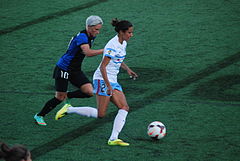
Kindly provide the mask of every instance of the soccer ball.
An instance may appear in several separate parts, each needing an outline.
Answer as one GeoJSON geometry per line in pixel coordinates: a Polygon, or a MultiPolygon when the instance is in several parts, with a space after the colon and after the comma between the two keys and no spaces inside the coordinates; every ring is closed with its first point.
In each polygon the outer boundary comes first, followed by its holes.
{"type": "Polygon", "coordinates": [[[166,129],[165,125],[161,122],[157,121],[155,121],[153,122],[148,125],[147,131],[148,137],[149,135],[152,139],[157,140],[161,139],[162,138],[166,135],[166,129]]]}

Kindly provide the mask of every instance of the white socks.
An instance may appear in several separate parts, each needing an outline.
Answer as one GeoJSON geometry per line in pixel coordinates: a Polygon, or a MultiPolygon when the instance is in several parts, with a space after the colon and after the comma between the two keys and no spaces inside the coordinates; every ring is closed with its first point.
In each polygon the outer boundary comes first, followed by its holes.
{"type": "MultiPolygon", "coordinates": [[[[122,129],[125,123],[126,118],[128,113],[126,110],[120,109],[117,114],[114,120],[113,126],[112,133],[109,139],[111,140],[115,140],[118,139],[118,136],[122,129]]],[[[76,114],[84,116],[97,118],[98,116],[98,112],[96,108],[90,107],[69,107],[67,111],[67,113],[76,113],[76,114]]]]}
{"type": "Polygon", "coordinates": [[[67,113],[74,113],[84,116],[96,118],[98,117],[98,112],[96,108],[90,107],[69,107],[67,111],[67,113]]]}
{"type": "Polygon", "coordinates": [[[120,109],[118,112],[118,113],[115,118],[113,126],[112,133],[110,137],[110,140],[113,140],[118,139],[118,136],[122,129],[125,123],[126,118],[128,113],[126,110],[120,109]]]}

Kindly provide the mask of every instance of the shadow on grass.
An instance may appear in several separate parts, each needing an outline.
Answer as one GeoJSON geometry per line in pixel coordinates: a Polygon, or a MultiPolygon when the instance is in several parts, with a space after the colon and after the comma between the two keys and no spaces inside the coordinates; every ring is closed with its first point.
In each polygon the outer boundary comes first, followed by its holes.
{"type": "Polygon", "coordinates": [[[191,93],[194,95],[201,98],[214,100],[227,101],[240,101],[240,75],[225,75],[203,83],[198,85],[198,87],[191,93]]]}
{"type": "MultiPolygon", "coordinates": [[[[226,67],[239,61],[240,59],[240,52],[239,52],[211,65],[208,67],[179,81],[175,82],[169,86],[165,87],[165,89],[161,91],[151,93],[142,99],[137,101],[130,101],[129,104],[131,104],[131,112],[135,112],[139,109],[146,107],[145,106],[153,103],[160,98],[166,97],[167,96],[181,89],[186,87],[191,84],[212,74],[226,67]]],[[[33,159],[34,159],[41,156],[41,155],[45,155],[46,153],[56,149],[69,142],[96,129],[101,126],[111,121],[111,123],[113,119],[116,114],[116,112],[111,112],[113,113],[108,114],[108,116],[103,119],[98,119],[91,122],[85,125],[83,125],[47,143],[39,146],[35,148],[31,151],[32,153],[33,159]]],[[[140,74],[143,75],[148,74],[152,74],[152,70],[151,72],[150,69],[144,68],[140,68],[135,70],[139,70],[140,74]]],[[[153,79],[152,77],[150,78],[155,80],[153,81],[158,81],[159,77],[155,75],[153,79]]],[[[148,78],[150,77],[146,77],[146,79],[142,80],[142,83],[148,83],[148,78]]],[[[163,70],[162,73],[164,73],[163,70]]]]}
{"type": "Polygon", "coordinates": [[[57,12],[41,17],[37,19],[20,24],[16,26],[11,27],[0,30],[0,36],[3,35],[19,30],[30,26],[33,25],[37,24],[53,19],[66,15],[88,8],[89,8],[103,2],[105,2],[108,0],[97,0],[90,2],[77,6],[61,11],[57,12]]]}

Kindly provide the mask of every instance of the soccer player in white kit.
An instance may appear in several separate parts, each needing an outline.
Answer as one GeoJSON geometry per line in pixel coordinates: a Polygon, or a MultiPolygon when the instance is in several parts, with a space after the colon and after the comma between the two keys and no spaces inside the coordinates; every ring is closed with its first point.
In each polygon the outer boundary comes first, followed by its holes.
{"type": "Polygon", "coordinates": [[[120,67],[127,71],[130,76],[135,79],[138,75],[129,68],[123,61],[125,59],[127,42],[133,35],[133,25],[128,21],[124,20],[120,21],[116,19],[112,19],[112,25],[115,26],[115,30],[118,34],[109,41],[106,45],[104,49],[104,53],[102,61],[93,76],[94,92],[96,94],[97,104],[98,108],[88,107],[72,107],[71,105],[67,104],[61,109],[57,112],[56,116],[56,120],[57,120],[69,113],[76,113],[80,115],[91,117],[99,118],[103,118],[106,113],[108,105],[110,101],[118,107],[119,109],[114,121],[113,126],[112,133],[108,141],[108,145],[112,145],[129,146],[129,143],[127,143],[118,138],[118,136],[124,126],[125,122],[129,109],[126,99],[121,86],[117,80],[117,76],[119,72],[120,67]]]}

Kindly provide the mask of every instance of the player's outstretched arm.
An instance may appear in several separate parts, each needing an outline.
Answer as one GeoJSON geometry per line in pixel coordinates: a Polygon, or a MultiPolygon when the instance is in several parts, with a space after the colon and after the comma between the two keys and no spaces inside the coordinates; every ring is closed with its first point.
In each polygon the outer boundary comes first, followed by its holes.
{"type": "Polygon", "coordinates": [[[83,44],[85,45],[81,45],[81,48],[83,52],[86,56],[90,57],[102,54],[103,53],[103,49],[100,49],[96,50],[90,49],[89,45],[87,44],[83,44]]]}
{"type": "Polygon", "coordinates": [[[126,70],[130,77],[131,78],[136,79],[138,76],[135,72],[130,69],[124,62],[122,62],[121,67],[122,69],[126,70]]]}

